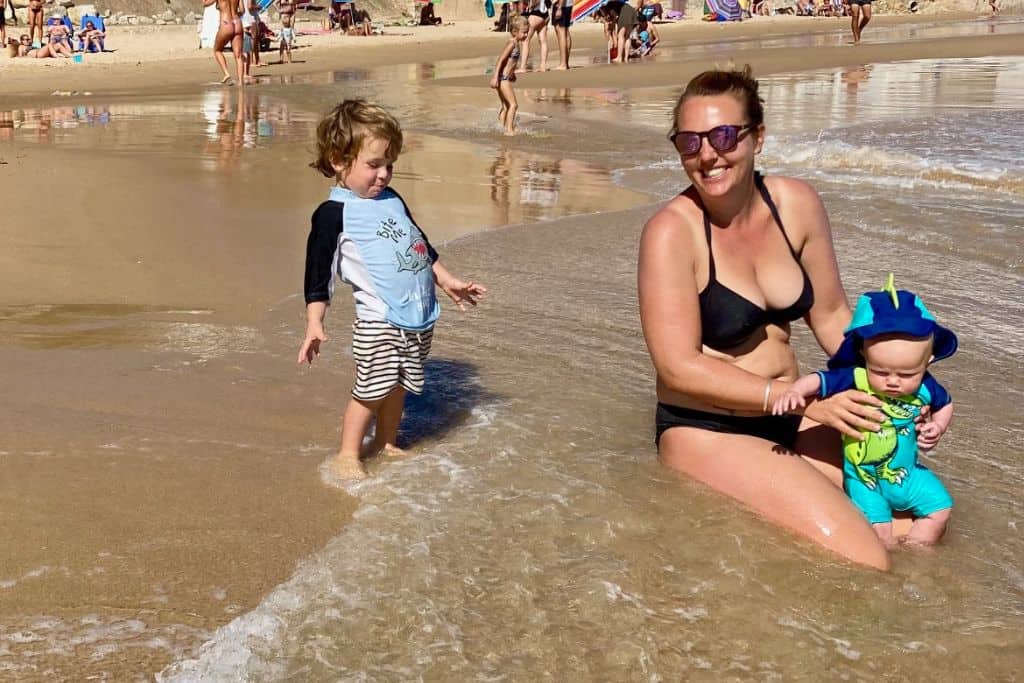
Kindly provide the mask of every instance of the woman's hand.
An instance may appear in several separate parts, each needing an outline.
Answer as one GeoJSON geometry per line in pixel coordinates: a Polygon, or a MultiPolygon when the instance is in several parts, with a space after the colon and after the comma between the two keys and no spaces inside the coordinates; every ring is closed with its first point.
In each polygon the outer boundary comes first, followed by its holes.
{"type": "Polygon", "coordinates": [[[822,424],[833,428],[843,434],[859,440],[863,440],[863,431],[877,431],[885,418],[880,409],[881,401],[867,393],[856,390],[847,390],[829,398],[812,402],[804,412],[805,416],[822,424]]]}

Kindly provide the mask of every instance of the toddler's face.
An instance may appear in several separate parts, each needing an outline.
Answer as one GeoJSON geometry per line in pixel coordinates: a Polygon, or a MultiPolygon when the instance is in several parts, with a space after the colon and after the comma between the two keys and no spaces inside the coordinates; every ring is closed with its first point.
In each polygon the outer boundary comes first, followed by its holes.
{"type": "Polygon", "coordinates": [[[894,335],[884,335],[864,342],[863,353],[868,380],[872,388],[881,393],[895,397],[915,393],[920,386],[932,356],[933,341],[931,337],[923,339],[894,335]]]}
{"type": "Polygon", "coordinates": [[[389,144],[387,140],[371,137],[364,141],[357,157],[348,168],[338,165],[334,165],[338,180],[342,185],[362,198],[373,198],[378,196],[389,184],[393,174],[393,166],[394,160],[388,157],[388,150],[389,144]]]}

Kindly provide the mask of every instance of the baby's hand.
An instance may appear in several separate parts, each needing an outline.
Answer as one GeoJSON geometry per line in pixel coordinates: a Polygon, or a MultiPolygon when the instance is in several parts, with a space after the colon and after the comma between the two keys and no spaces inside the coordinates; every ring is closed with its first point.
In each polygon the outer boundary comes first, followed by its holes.
{"type": "Polygon", "coordinates": [[[806,406],[805,398],[798,392],[791,390],[786,390],[774,403],[772,409],[772,414],[777,416],[786,414],[798,407],[802,408],[806,406]]]}
{"type": "Polygon", "coordinates": [[[930,450],[936,446],[944,433],[944,431],[938,423],[929,421],[930,422],[921,422],[916,425],[917,429],[917,439],[918,445],[921,450],[930,450]]]}

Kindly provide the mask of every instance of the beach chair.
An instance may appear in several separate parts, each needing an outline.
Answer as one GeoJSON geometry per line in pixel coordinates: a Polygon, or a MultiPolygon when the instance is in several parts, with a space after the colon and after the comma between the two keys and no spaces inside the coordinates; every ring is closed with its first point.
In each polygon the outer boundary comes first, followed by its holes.
{"type": "MultiPolygon", "coordinates": [[[[80,20],[79,37],[79,51],[85,51],[84,41],[81,36],[88,22],[92,22],[95,28],[105,33],[106,31],[105,23],[102,17],[93,15],[83,15],[80,20]]],[[[104,41],[101,40],[99,50],[105,51],[104,41]]],[[[95,53],[96,49],[94,45],[89,50],[95,53]]]]}

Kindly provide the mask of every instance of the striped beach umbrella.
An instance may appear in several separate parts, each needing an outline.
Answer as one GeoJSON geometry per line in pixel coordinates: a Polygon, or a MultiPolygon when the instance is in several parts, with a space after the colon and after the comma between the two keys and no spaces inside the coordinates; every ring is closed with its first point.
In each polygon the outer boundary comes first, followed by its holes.
{"type": "Polygon", "coordinates": [[[574,0],[572,12],[572,22],[574,23],[588,16],[599,9],[608,0],[574,0]]]}

